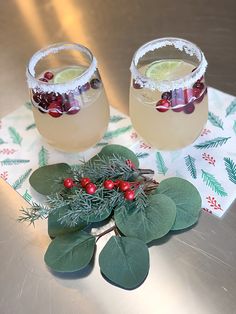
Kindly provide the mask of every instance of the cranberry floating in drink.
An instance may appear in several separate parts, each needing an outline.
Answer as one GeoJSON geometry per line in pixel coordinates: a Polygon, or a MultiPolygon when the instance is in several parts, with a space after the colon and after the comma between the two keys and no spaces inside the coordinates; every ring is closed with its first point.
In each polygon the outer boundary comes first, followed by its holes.
{"type": "Polygon", "coordinates": [[[146,43],[135,52],[130,69],[132,74],[130,88],[130,115],[132,123],[137,132],[145,141],[155,148],[162,150],[173,150],[182,148],[194,142],[201,132],[207,120],[208,114],[208,100],[206,91],[207,89],[204,77],[207,65],[207,62],[201,50],[194,44],[186,40],[177,38],[162,38],[146,43]]]}
{"type": "Polygon", "coordinates": [[[63,43],[50,46],[35,53],[29,63],[26,74],[30,93],[34,118],[39,132],[48,143],[59,150],[71,152],[85,150],[96,144],[102,137],[107,128],[109,117],[109,106],[100,76],[97,67],[97,63],[95,58],[87,48],[79,44],[63,43]]]}

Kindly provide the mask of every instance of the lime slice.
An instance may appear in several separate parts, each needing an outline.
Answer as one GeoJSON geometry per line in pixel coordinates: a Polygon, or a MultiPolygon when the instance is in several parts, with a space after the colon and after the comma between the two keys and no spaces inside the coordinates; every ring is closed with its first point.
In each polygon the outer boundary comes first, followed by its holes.
{"type": "Polygon", "coordinates": [[[179,76],[179,70],[181,70],[181,66],[182,62],[181,60],[162,60],[160,61],[156,61],[150,64],[146,70],[146,71],[145,75],[149,78],[160,81],[165,80],[170,80],[177,79],[179,76]]]}
{"type": "Polygon", "coordinates": [[[62,70],[57,73],[56,74],[54,77],[54,83],[65,83],[74,79],[79,76],[84,72],[86,68],[81,66],[77,66],[75,67],[70,67],[62,70]]]}

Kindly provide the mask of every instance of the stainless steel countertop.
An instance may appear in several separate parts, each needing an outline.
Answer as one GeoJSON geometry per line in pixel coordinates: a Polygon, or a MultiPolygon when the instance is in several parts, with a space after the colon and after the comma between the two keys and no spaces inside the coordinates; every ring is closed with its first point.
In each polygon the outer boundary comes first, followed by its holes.
{"type": "MultiPolygon", "coordinates": [[[[93,268],[80,274],[67,276],[56,276],[49,272],[44,263],[43,256],[49,242],[45,221],[37,223],[35,229],[16,222],[20,206],[26,206],[26,202],[3,181],[0,181],[0,202],[1,206],[0,235],[0,314],[55,314],[117,314],[167,314],[171,313],[192,314],[236,314],[236,204],[232,205],[221,220],[203,212],[198,225],[192,229],[157,242],[150,250],[151,256],[149,276],[142,286],[132,291],[126,291],[111,285],[100,276],[97,260],[93,268]]],[[[62,41],[72,41],[81,43],[90,48],[98,60],[100,69],[109,99],[112,105],[124,112],[128,113],[129,67],[133,53],[141,44],[154,38],[168,36],[182,37],[197,43],[205,53],[209,63],[207,78],[209,85],[229,93],[236,95],[235,79],[236,67],[235,57],[236,45],[236,2],[232,0],[203,0],[195,1],[181,0],[175,1],[165,0],[115,0],[80,0],[12,0],[6,1],[0,0],[0,40],[1,44],[0,57],[0,118],[23,104],[29,98],[25,81],[25,66],[32,54],[40,48],[49,44],[62,41]]],[[[105,242],[102,238],[98,243],[98,253],[105,242]]]]}

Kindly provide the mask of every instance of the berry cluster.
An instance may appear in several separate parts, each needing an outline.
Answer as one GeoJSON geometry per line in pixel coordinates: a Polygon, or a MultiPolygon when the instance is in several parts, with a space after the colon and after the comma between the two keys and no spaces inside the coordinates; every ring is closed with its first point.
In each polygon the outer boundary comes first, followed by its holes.
{"type": "MultiPolygon", "coordinates": [[[[59,117],[64,113],[71,115],[77,114],[80,110],[80,106],[79,101],[75,99],[75,95],[79,95],[85,92],[91,88],[96,89],[100,88],[101,84],[101,80],[95,78],[88,82],[82,86],[79,86],[77,90],[68,94],[64,93],[65,94],[53,93],[54,92],[49,93],[45,93],[38,91],[32,91],[32,99],[34,103],[38,108],[41,113],[49,113],[49,115],[55,118],[59,117]]],[[[54,75],[52,72],[45,72],[43,77],[38,79],[46,83],[53,79],[54,75]]]]}
{"type": "MultiPolygon", "coordinates": [[[[85,189],[87,194],[93,194],[95,193],[97,188],[95,184],[91,182],[90,178],[84,177],[82,178],[81,178],[79,182],[81,187],[85,189]]],[[[63,180],[64,187],[65,187],[69,189],[74,187],[77,186],[78,186],[74,181],[72,178],[67,178],[63,180]]]]}

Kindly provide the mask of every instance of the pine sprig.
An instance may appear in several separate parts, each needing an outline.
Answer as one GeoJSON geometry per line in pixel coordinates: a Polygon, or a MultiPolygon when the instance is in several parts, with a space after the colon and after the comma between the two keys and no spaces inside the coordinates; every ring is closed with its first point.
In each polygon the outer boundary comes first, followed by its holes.
{"type": "Polygon", "coordinates": [[[215,192],[219,195],[222,196],[227,196],[227,194],[224,189],[221,185],[216,179],[213,175],[201,169],[202,173],[202,178],[204,183],[205,182],[208,187],[209,187],[215,192]]]}
{"type": "Polygon", "coordinates": [[[160,152],[157,152],[156,155],[156,163],[159,175],[160,174],[161,174],[165,175],[168,170],[168,169],[165,164],[164,160],[160,152]]]}
{"type": "Polygon", "coordinates": [[[233,160],[227,157],[224,158],[225,168],[226,170],[230,181],[234,183],[235,185],[236,183],[236,165],[233,160]]]}
{"type": "Polygon", "coordinates": [[[21,145],[22,139],[22,138],[18,132],[17,132],[15,128],[11,127],[8,128],[8,129],[10,136],[15,144],[21,145]]]}
{"type": "Polygon", "coordinates": [[[30,160],[20,159],[12,159],[6,158],[8,159],[5,159],[1,161],[1,165],[6,166],[13,165],[17,165],[22,163],[26,163],[30,162],[30,160]]]}
{"type": "Polygon", "coordinates": [[[28,170],[22,175],[13,183],[12,187],[16,190],[20,188],[24,182],[28,177],[30,174],[32,170],[33,169],[30,169],[28,170]]]}
{"type": "Polygon", "coordinates": [[[226,117],[230,115],[235,113],[236,111],[236,99],[234,99],[231,103],[226,109],[226,114],[225,118],[226,117]]]}
{"type": "Polygon", "coordinates": [[[23,208],[19,211],[21,211],[21,214],[18,219],[19,222],[29,222],[29,224],[33,224],[34,226],[35,221],[39,219],[45,219],[47,218],[49,213],[50,213],[50,208],[49,208],[46,206],[35,203],[33,203],[31,208],[23,208]]]}
{"type": "Polygon", "coordinates": [[[221,146],[227,142],[231,137],[219,137],[215,138],[211,140],[206,141],[196,145],[194,145],[195,148],[200,149],[204,149],[213,148],[213,147],[215,148],[219,146],[221,146]]]}
{"type": "Polygon", "coordinates": [[[189,155],[188,155],[184,157],[186,166],[187,166],[188,172],[189,170],[191,177],[192,175],[192,178],[196,179],[197,177],[197,172],[195,163],[196,159],[193,157],[189,155]]]}
{"type": "Polygon", "coordinates": [[[208,115],[208,119],[212,124],[213,125],[217,127],[222,129],[223,131],[223,121],[216,115],[212,112],[209,112],[208,115]]]}

